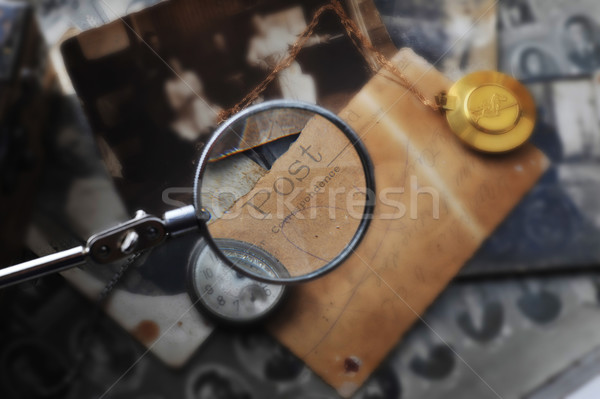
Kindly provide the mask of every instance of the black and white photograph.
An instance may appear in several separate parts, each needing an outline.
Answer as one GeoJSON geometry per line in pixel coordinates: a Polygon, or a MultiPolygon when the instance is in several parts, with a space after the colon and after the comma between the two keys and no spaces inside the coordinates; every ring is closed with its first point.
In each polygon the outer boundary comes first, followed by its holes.
{"type": "Polygon", "coordinates": [[[578,80],[568,80],[556,81],[552,83],[552,96],[554,104],[554,114],[556,118],[556,127],[562,142],[564,162],[585,162],[600,163],[600,123],[599,105],[600,101],[596,88],[598,84],[594,83],[595,79],[580,79],[578,80]]]}
{"type": "Polygon", "coordinates": [[[600,4],[593,0],[575,0],[571,1],[557,0],[507,0],[499,2],[499,18],[500,68],[518,78],[529,81],[541,79],[575,76],[591,76],[600,66],[600,4]]]}
{"type": "Polygon", "coordinates": [[[596,230],[595,236],[600,236],[600,221],[597,216],[600,212],[597,201],[590,200],[600,196],[600,140],[600,102],[597,77],[592,78],[564,79],[528,85],[537,100],[540,119],[540,132],[537,138],[539,144],[553,160],[556,164],[557,185],[562,188],[580,213],[580,217],[592,223],[596,230]]]}
{"type": "Polygon", "coordinates": [[[501,2],[498,13],[498,25],[500,30],[505,30],[517,28],[521,26],[531,24],[535,22],[535,17],[529,0],[505,0],[501,2]]]}
{"type": "Polygon", "coordinates": [[[262,380],[274,382],[283,386],[287,385],[300,384],[307,381],[310,373],[301,361],[272,338],[260,332],[249,332],[242,336],[238,337],[234,344],[234,350],[237,359],[244,370],[262,380]]]}
{"type": "Polygon", "coordinates": [[[534,82],[526,85],[535,100],[537,111],[536,128],[531,140],[551,161],[552,165],[532,190],[507,219],[486,242],[464,270],[464,274],[476,274],[494,270],[517,270],[527,264],[529,268],[540,270],[554,270],[562,264],[577,265],[593,264],[600,256],[597,243],[600,239],[599,206],[595,200],[600,194],[600,163],[598,154],[599,126],[595,78],[564,78],[534,82]]]}
{"type": "Polygon", "coordinates": [[[0,81],[4,81],[9,79],[14,71],[15,64],[18,58],[19,52],[19,45],[22,40],[23,32],[26,28],[25,23],[25,18],[26,10],[18,6],[8,6],[0,9],[0,49],[2,52],[2,56],[0,59],[0,81]]]}
{"type": "Polygon", "coordinates": [[[468,73],[478,70],[496,68],[496,41],[497,33],[495,28],[497,17],[497,2],[486,0],[433,0],[375,0],[393,42],[398,48],[409,47],[451,78],[456,80],[468,73]]]}
{"type": "Polygon", "coordinates": [[[600,105],[598,75],[591,79],[559,81],[553,83],[554,114],[556,115],[556,127],[562,142],[563,154],[563,161],[558,167],[558,175],[560,183],[565,189],[580,211],[600,232],[600,205],[593,198],[600,197],[600,140],[600,105]]]}

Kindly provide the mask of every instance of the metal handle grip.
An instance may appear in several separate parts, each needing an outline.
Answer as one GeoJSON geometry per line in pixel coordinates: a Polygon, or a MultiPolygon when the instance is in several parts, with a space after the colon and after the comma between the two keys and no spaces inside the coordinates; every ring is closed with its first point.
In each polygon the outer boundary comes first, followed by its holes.
{"type": "Polygon", "coordinates": [[[5,268],[0,270],[0,289],[12,285],[49,274],[58,272],[84,264],[88,258],[96,263],[107,264],[125,258],[133,252],[146,250],[163,242],[167,236],[178,236],[198,229],[200,220],[207,221],[210,217],[209,213],[202,210],[197,214],[193,206],[188,206],[165,213],[164,220],[147,214],[139,210],[135,218],[91,237],[85,246],[78,247],[5,268]]]}
{"type": "Polygon", "coordinates": [[[87,249],[82,246],[74,248],[5,268],[0,269],[0,289],[29,280],[41,277],[45,275],[62,271],[84,264],[87,257],[87,249]]]}

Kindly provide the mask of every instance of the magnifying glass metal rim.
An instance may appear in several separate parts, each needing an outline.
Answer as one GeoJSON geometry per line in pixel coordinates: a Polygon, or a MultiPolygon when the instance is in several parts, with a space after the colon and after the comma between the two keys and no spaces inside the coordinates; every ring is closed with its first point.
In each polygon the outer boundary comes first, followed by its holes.
{"type": "Polygon", "coordinates": [[[272,100],[249,107],[238,113],[219,126],[204,148],[199,160],[194,182],[194,205],[197,210],[203,209],[200,197],[201,180],[207,167],[211,151],[219,139],[236,123],[255,114],[282,108],[290,108],[312,112],[321,116],[333,124],[344,133],[352,144],[362,163],[365,179],[367,194],[367,198],[361,221],[353,237],[342,251],[331,261],[321,268],[304,275],[280,278],[273,278],[263,275],[253,273],[233,263],[226,256],[219,248],[211,235],[206,221],[200,222],[202,233],[207,243],[217,256],[227,265],[244,275],[253,279],[267,283],[276,284],[295,284],[309,281],[323,276],[338,267],[349,257],[365,235],[373,215],[375,205],[368,193],[375,193],[375,181],[373,165],[366,148],[357,133],[345,122],[335,114],[317,105],[289,100],[272,100]]]}

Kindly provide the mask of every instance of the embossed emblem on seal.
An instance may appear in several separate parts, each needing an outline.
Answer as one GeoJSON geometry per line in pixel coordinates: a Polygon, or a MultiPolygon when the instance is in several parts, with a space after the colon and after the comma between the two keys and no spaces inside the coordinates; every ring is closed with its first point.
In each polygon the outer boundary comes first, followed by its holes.
{"type": "Polygon", "coordinates": [[[536,119],[536,109],[535,102],[525,86],[513,78],[509,76],[496,71],[479,71],[467,75],[452,85],[448,91],[441,93],[435,98],[447,118],[450,129],[467,145],[474,149],[489,153],[500,153],[510,151],[517,148],[525,143],[533,132],[536,119]]]}
{"type": "Polygon", "coordinates": [[[518,123],[520,116],[520,107],[518,101],[512,93],[504,87],[493,84],[478,86],[470,94],[466,103],[466,110],[470,121],[476,128],[489,133],[496,134],[502,134],[512,129],[518,123]]]}

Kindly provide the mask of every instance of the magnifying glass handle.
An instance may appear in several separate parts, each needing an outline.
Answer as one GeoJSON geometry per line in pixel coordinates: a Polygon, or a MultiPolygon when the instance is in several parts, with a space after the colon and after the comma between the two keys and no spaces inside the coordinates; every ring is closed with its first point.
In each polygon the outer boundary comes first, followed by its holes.
{"type": "Polygon", "coordinates": [[[85,247],[80,246],[71,249],[56,253],[2,269],[0,269],[0,289],[29,280],[41,277],[46,275],[63,271],[75,267],[79,266],[85,263],[87,259],[87,251],[85,247]]]}
{"type": "Polygon", "coordinates": [[[149,249],[160,244],[169,236],[178,236],[193,231],[198,231],[199,223],[203,220],[208,220],[209,214],[204,211],[197,212],[193,206],[185,206],[165,213],[163,219],[147,214],[142,211],[138,211],[135,218],[105,231],[90,237],[85,246],[81,246],[5,268],[0,270],[0,289],[12,285],[49,274],[66,270],[84,264],[89,260],[97,264],[107,264],[124,259],[135,253],[149,249]]]}

